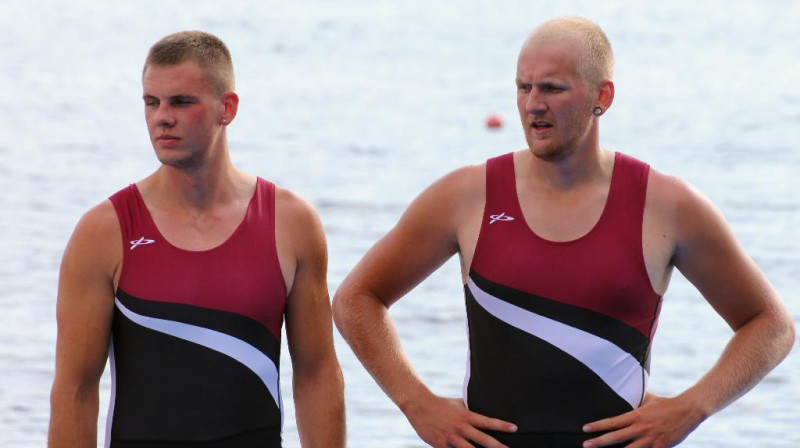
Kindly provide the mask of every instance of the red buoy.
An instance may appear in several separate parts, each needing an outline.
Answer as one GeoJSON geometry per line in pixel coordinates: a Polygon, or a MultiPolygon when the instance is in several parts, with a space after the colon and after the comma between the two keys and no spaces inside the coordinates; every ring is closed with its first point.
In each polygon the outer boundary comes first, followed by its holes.
{"type": "Polygon", "coordinates": [[[498,114],[491,114],[487,117],[486,122],[486,126],[489,128],[498,128],[502,127],[503,123],[503,121],[502,117],[498,114]]]}

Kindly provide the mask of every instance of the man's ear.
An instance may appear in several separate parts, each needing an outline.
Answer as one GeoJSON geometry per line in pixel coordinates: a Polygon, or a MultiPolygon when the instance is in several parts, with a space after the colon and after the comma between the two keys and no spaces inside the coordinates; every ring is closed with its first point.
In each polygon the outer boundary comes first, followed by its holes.
{"type": "Polygon", "coordinates": [[[231,123],[235,117],[238,111],[239,97],[235,92],[232,91],[224,93],[222,98],[224,107],[224,111],[220,121],[221,125],[227,125],[231,123]]]}

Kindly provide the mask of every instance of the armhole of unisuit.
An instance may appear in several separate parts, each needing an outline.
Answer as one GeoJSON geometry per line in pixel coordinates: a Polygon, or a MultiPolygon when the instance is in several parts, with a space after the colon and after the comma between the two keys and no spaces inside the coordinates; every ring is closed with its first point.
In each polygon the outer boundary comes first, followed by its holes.
{"type": "Polygon", "coordinates": [[[125,250],[127,246],[128,239],[132,233],[133,221],[131,206],[132,201],[135,205],[135,194],[133,184],[127,187],[116,194],[112,195],[109,199],[113,206],[120,230],[120,238],[119,243],[121,246],[121,256],[119,270],[119,276],[114,287],[115,298],[125,275],[125,271],[129,263],[125,263],[129,251],[125,250]]]}
{"type": "MultiPolygon", "coordinates": [[[[496,173],[501,166],[502,161],[501,158],[509,155],[507,155],[491,158],[486,161],[484,174],[485,182],[484,192],[485,196],[484,205],[481,214],[481,222],[475,246],[468,270],[467,275],[472,272],[475,261],[479,255],[487,226],[489,222],[488,215],[490,208],[490,198],[493,197],[493,188],[492,179],[496,177],[496,173]]],[[[511,154],[512,159],[513,161],[513,152],[511,154]]]]}
{"type": "Polygon", "coordinates": [[[263,183],[269,199],[268,202],[269,207],[268,214],[268,224],[271,228],[269,246],[274,268],[278,272],[274,272],[281,281],[284,301],[288,298],[289,292],[283,273],[281,262],[278,251],[277,242],[278,238],[277,233],[277,221],[276,217],[277,209],[277,186],[273,183],[259,177],[258,183],[263,183]]]}

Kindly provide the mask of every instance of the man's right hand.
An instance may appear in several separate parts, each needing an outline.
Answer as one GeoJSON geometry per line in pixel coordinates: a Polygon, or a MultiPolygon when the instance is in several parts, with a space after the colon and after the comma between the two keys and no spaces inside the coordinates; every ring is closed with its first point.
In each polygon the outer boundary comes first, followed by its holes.
{"type": "Polygon", "coordinates": [[[473,448],[477,444],[487,448],[508,448],[487,434],[482,430],[490,430],[504,432],[515,432],[518,428],[513,424],[500,420],[487,417],[468,410],[461,399],[440,397],[435,395],[431,395],[421,400],[417,400],[403,410],[409,421],[419,436],[429,445],[436,448],[473,448]]]}

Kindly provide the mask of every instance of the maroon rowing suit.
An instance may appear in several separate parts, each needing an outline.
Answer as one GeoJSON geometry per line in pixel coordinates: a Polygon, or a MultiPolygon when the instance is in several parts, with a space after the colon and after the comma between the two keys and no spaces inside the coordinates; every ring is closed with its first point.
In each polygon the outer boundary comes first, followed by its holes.
{"type": "Polygon", "coordinates": [[[516,434],[490,433],[511,448],[540,447],[580,447],[583,441],[599,435],[584,435],[581,429],[584,424],[630,411],[641,405],[647,386],[651,342],[656,326],[662,298],[653,290],[645,266],[642,244],[642,225],[649,165],[617,152],[606,205],[597,224],[585,235],[573,241],[555,242],[541,238],[527,225],[521,210],[516,189],[513,153],[488,160],[486,168],[486,204],[480,233],[465,290],[468,319],[470,355],[464,390],[465,403],[475,412],[514,423],[519,427],[516,434]]]}
{"type": "Polygon", "coordinates": [[[110,198],[118,216],[122,232],[123,264],[116,295],[110,354],[112,391],[108,420],[106,446],[113,448],[135,447],[139,448],[204,446],[210,448],[250,446],[281,447],[282,409],[279,382],[280,337],[287,293],[277,254],[275,239],[275,185],[260,178],[244,219],[229,238],[217,247],[202,251],[183,250],[170,244],[158,230],[136,186],[132,184],[110,198]]]}

